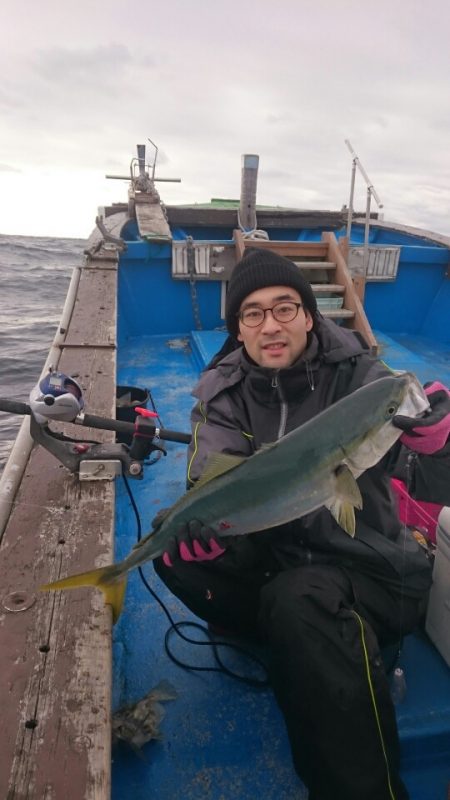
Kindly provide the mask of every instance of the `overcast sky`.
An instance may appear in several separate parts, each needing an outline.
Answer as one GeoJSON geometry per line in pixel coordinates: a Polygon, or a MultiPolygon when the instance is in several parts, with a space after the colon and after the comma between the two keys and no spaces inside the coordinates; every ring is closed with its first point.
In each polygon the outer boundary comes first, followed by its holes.
{"type": "MultiPolygon", "coordinates": [[[[357,0],[226,0],[168,0],[164,3],[151,0],[79,0],[71,4],[57,0],[2,0],[0,112],[0,233],[88,237],[99,205],[126,199],[126,183],[104,180],[105,173],[127,173],[137,143],[151,138],[160,149],[156,175],[181,178],[183,183],[158,185],[166,204],[208,201],[212,197],[240,197],[240,155],[246,152],[260,154],[258,202],[299,208],[338,209],[348,201],[352,158],[343,141],[349,138],[383,202],[385,218],[450,235],[450,13],[448,0],[377,0],[376,4],[357,0]]],[[[356,205],[365,208],[365,184],[358,177],[356,205]]]]}

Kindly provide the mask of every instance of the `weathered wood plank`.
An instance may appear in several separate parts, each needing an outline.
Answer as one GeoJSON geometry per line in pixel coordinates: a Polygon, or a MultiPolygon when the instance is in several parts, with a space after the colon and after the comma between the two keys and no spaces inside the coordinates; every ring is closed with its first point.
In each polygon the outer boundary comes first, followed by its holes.
{"type": "MultiPolygon", "coordinates": [[[[309,228],[322,229],[327,228],[338,229],[346,224],[347,214],[341,211],[336,212],[330,211],[306,211],[279,208],[263,209],[256,207],[258,227],[262,229],[309,228]]],[[[172,227],[186,225],[207,226],[235,228],[237,224],[237,208],[218,208],[197,206],[165,206],[169,222],[172,227]]]]}
{"type": "Polygon", "coordinates": [[[245,249],[245,242],[244,237],[242,233],[238,228],[233,231],[233,237],[235,245],[236,251],[236,263],[242,259],[244,255],[245,249]]]}
{"type": "MultiPolygon", "coordinates": [[[[326,258],[327,254],[327,249],[322,242],[310,242],[306,241],[302,242],[288,242],[282,241],[280,242],[272,241],[262,243],[262,248],[272,249],[276,249],[276,252],[287,257],[287,258],[299,260],[295,257],[300,256],[304,258],[317,258],[319,259],[326,258]]],[[[257,247],[261,246],[258,242],[257,247]]]]}
{"type": "MultiPolygon", "coordinates": [[[[236,250],[236,260],[240,260],[243,256],[246,248],[255,247],[270,250],[302,264],[301,259],[313,258],[320,259],[326,258],[328,251],[328,246],[323,242],[302,242],[250,239],[245,239],[241,231],[235,228],[233,234],[236,250]]],[[[314,268],[314,262],[301,265],[314,268]]],[[[319,268],[324,268],[323,262],[319,268]]]]}
{"type": "Polygon", "coordinates": [[[311,284],[312,289],[315,294],[331,293],[338,294],[343,294],[345,290],[345,286],[340,284],[322,283],[316,284],[311,284]]]}
{"type": "Polygon", "coordinates": [[[294,262],[300,269],[305,270],[313,270],[317,271],[324,270],[335,270],[336,266],[335,262],[327,261],[299,261],[296,257],[294,262]]]}
{"type": "Polygon", "coordinates": [[[117,276],[115,270],[108,270],[84,269],[80,283],[69,328],[65,340],[65,344],[78,343],[83,343],[107,345],[114,345],[116,340],[115,296],[117,276]]]}
{"type": "Polygon", "coordinates": [[[97,595],[88,591],[61,595],[37,592],[39,585],[58,576],[111,562],[113,485],[78,486],[76,480],[63,472],[53,458],[38,448],[32,454],[29,464],[31,472],[26,475],[15,504],[15,511],[6,531],[0,558],[2,575],[7,576],[2,613],[2,646],[0,656],[0,674],[7,692],[3,691],[0,796],[13,800],[25,798],[108,798],[110,761],[109,721],[110,717],[110,616],[97,595]],[[21,613],[5,611],[5,599],[15,594],[33,604],[21,613]]]}
{"type": "Polygon", "coordinates": [[[340,309],[320,309],[320,313],[325,317],[332,319],[354,319],[355,315],[354,311],[347,309],[342,308],[340,309]]]}
{"type": "MultiPolygon", "coordinates": [[[[110,611],[96,592],[84,589],[67,593],[40,593],[38,587],[43,583],[64,575],[111,562],[113,553],[114,485],[110,483],[81,483],[41,447],[34,447],[0,547],[0,567],[3,581],[0,611],[1,646],[0,651],[0,679],[2,700],[0,766],[0,797],[10,800],[60,800],[107,800],[110,790],[110,710],[111,666],[110,611]]],[[[58,368],[72,374],[78,371],[89,411],[113,417],[115,406],[115,350],[111,348],[89,348],[64,350],[58,368]]],[[[85,269],[80,284],[80,296],[87,300],[78,304],[69,326],[68,338],[84,333],[87,339],[101,329],[106,337],[110,335],[116,319],[116,274],[109,271],[106,284],[100,270],[95,281],[85,269]],[[102,296],[102,307],[97,307],[99,292],[102,296]]],[[[66,425],[65,432],[105,441],[112,440],[113,434],[66,425]]]]}
{"type": "MultiPolygon", "coordinates": [[[[279,207],[261,208],[256,206],[258,227],[263,229],[280,228],[278,229],[293,228],[340,229],[347,224],[348,210],[331,211],[323,210],[304,210],[279,207]]],[[[237,206],[228,208],[203,205],[164,205],[170,227],[187,225],[207,226],[235,228],[237,224],[237,206]]],[[[116,203],[111,206],[104,207],[105,218],[121,212],[125,213],[129,210],[127,203],[116,203]]],[[[370,217],[377,224],[378,212],[373,212],[370,217]]],[[[364,222],[364,218],[355,221],[364,222]]]]}
{"type": "Polygon", "coordinates": [[[323,240],[328,246],[329,260],[335,261],[336,265],[335,278],[336,282],[345,286],[344,299],[344,308],[354,313],[348,318],[352,320],[352,326],[362,334],[374,354],[378,353],[378,345],[374,336],[363,306],[355,290],[349,270],[342,254],[342,248],[346,244],[339,245],[333,233],[329,232],[325,232],[321,235],[323,240]]]}
{"type": "Polygon", "coordinates": [[[135,210],[139,231],[142,238],[148,238],[154,241],[160,241],[167,242],[172,241],[171,231],[160,204],[157,202],[151,202],[142,195],[136,194],[135,199],[135,210]]]}

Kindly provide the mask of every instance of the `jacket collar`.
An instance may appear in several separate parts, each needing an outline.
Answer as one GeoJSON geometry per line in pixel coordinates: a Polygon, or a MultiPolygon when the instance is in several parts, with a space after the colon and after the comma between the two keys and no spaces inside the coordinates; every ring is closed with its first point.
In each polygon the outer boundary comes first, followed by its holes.
{"type": "Polygon", "coordinates": [[[278,374],[283,384],[295,384],[305,374],[308,380],[307,372],[314,372],[319,369],[320,363],[336,363],[360,354],[368,352],[368,348],[354,331],[342,328],[331,321],[319,316],[316,320],[307,348],[295,363],[288,368],[276,370],[259,366],[247,356],[241,345],[226,356],[213,368],[204,372],[192,393],[194,397],[207,402],[222,391],[229,389],[248,377],[252,382],[256,381],[259,386],[271,383],[273,377],[278,374]]]}

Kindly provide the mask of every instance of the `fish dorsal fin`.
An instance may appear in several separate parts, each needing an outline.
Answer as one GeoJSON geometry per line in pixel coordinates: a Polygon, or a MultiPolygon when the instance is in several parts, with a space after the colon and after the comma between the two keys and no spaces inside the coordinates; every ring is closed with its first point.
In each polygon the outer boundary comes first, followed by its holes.
{"type": "Polygon", "coordinates": [[[362,509],[362,499],[360,491],[356,481],[350,469],[345,465],[340,465],[336,471],[335,476],[335,496],[330,504],[326,505],[338,523],[350,536],[354,537],[356,525],[355,520],[354,508],[362,509]]]}
{"type": "Polygon", "coordinates": [[[246,459],[245,457],[222,453],[211,453],[208,457],[206,463],[205,468],[201,476],[196,482],[190,491],[194,491],[200,488],[212,480],[239,466],[246,459]]]}

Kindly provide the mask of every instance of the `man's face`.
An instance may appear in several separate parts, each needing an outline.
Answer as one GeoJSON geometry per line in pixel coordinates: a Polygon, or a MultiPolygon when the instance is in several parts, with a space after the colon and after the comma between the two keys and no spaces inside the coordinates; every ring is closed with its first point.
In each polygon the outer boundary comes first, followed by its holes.
{"type": "MultiPolygon", "coordinates": [[[[307,333],[312,329],[313,323],[311,315],[307,309],[300,307],[296,318],[289,322],[277,322],[271,312],[267,311],[263,322],[256,327],[248,327],[239,320],[239,329],[238,340],[242,342],[249,356],[260,366],[278,369],[291,366],[305,350],[307,343],[307,333]]],[[[249,308],[270,308],[276,304],[285,301],[302,302],[300,295],[294,288],[283,286],[273,286],[256,290],[246,297],[240,307],[240,311],[249,308]]]]}

